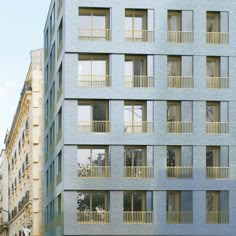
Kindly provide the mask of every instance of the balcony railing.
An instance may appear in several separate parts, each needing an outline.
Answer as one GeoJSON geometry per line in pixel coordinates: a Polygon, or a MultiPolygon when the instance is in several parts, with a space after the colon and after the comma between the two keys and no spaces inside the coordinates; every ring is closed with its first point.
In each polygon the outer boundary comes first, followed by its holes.
{"type": "Polygon", "coordinates": [[[168,166],[167,169],[167,177],[174,178],[192,178],[192,168],[193,170],[192,166],[168,166]]]}
{"type": "Polygon", "coordinates": [[[166,212],[166,218],[167,224],[192,224],[193,222],[193,216],[192,211],[170,211],[166,212]]]}
{"type": "Polygon", "coordinates": [[[86,166],[78,165],[78,176],[81,178],[106,178],[110,177],[110,166],[86,166]]]}
{"type": "Polygon", "coordinates": [[[84,133],[98,132],[99,133],[110,132],[110,121],[80,121],[78,127],[79,125],[79,132],[84,133]]]}
{"type": "Polygon", "coordinates": [[[109,211],[102,210],[98,209],[98,211],[78,211],[78,223],[83,224],[108,224],[109,222],[109,211]]]}
{"type": "Polygon", "coordinates": [[[99,88],[110,87],[110,75],[79,75],[79,86],[82,87],[88,87],[99,88]]]}
{"type": "Polygon", "coordinates": [[[125,37],[126,41],[133,42],[154,42],[154,31],[142,30],[126,30],[125,33],[125,37]]]}
{"type": "Polygon", "coordinates": [[[211,178],[224,179],[228,179],[229,177],[229,167],[206,167],[206,174],[207,178],[211,178]]]}
{"type": "Polygon", "coordinates": [[[153,212],[151,211],[125,211],[127,212],[123,212],[123,220],[124,224],[149,224],[153,223],[153,212]]]}
{"type": "Polygon", "coordinates": [[[192,76],[168,76],[168,88],[192,88],[194,87],[194,83],[193,78],[192,76]]]}
{"type": "Polygon", "coordinates": [[[227,122],[206,122],[206,133],[211,134],[228,134],[229,132],[229,123],[227,122]]]}
{"type": "Polygon", "coordinates": [[[229,87],[229,78],[227,77],[207,77],[207,88],[212,89],[228,89],[229,87]]]}
{"type": "Polygon", "coordinates": [[[229,44],[229,33],[227,32],[206,32],[206,42],[209,44],[229,44]]]}
{"type": "Polygon", "coordinates": [[[125,166],[124,169],[124,177],[127,178],[153,178],[154,176],[154,170],[153,166],[125,166]]]}
{"type": "Polygon", "coordinates": [[[154,77],[152,76],[139,75],[136,75],[132,76],[125,76],[125,87],[129,88],[133,88],[148,87],[146,88],[150,87],[154,87],[154,77]]]}
{"type": "Polygon", "coordinates": [[[193,43],[194,39],[194,35],[192,31],[168,31],[168,42],[175,43],[193,43]]]}
{"type": "Polygon", "coordinates": [[[134,122],[130,121],[125,121],[124,124],[124,132],[127,133],[153,133],[153,122],[141,121],[140,122],[132,121],[134,122]]]}
{"type": "Polygon", "coordinates": [[[167,131],[168,133],[181,134],[191,134],[192,132],[192,122],[186,122],[174,121],[172,122],[167,122],[167,131]]]}
{"type": "Polygon", "coordinates": [[[206,223],[209,224],[228,224],[229,222],[229,212],[227,211],[208,211],[210,212],[206,212],[206,223]]]}
{"type": "Polygon", "coordinates": [[[79,32],[79,39],[82,40],[86,40],[103,41],[109,41],[110,39],[110,29],[80,29],[79,32]]]}

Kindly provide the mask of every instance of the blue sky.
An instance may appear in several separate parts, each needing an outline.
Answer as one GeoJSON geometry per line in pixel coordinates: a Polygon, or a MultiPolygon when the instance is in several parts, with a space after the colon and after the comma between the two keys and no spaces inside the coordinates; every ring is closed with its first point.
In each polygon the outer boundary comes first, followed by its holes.
{"type": "Polygon", "coordinates": [[[23,84],[30,62],[30,51],[34,49],[38,49],[43,47],[43,31],[50,2],[50,0],[8,0],[6,1],[2,1],[0,9],[0,27],[1,31],[0,44],[0,148],[4,147],[3,142],[7,128],[10,128],[17,105],[23,84]]]}

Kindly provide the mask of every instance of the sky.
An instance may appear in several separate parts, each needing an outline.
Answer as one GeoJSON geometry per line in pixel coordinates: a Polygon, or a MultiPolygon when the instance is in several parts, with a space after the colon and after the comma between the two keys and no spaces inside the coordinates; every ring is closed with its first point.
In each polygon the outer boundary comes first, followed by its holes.
{"type": "Polygon", "coordinates": [[[7,129],[10,129],[11,125],[16,109],[20,96],[21,91],[30,63],[30,51],[36,49],[43,48],[43,31],[48,9],[50,4],[50,0],[7,0],[1,2],[0,13],[0,31],[1,29],[0,38],[0,149],[4,148],[4,140],[7,129]]]}

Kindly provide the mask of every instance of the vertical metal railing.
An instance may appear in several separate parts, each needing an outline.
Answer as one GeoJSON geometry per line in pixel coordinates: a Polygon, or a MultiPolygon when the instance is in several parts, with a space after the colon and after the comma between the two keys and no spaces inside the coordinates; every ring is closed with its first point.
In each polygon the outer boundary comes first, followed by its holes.
{"type": "Polygon", "coordinates": [[[193,43],[194,39],[194,35],[192,31],[168,31],[168,42],[175,43],[193,43]]]}

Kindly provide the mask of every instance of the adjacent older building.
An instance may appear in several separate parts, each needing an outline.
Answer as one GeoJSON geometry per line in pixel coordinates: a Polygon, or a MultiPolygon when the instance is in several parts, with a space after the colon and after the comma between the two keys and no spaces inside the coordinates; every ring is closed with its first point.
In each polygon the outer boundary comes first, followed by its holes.
{"type": "Polygon", "coordinates": [[[236,82],[234,76],[236,72],[235,50],[236,34],[236,0],[209,0],[205,1],[189,0],[52,0],[45,26],[45,132],[44,137],[45,147],[44,164],[45,186],[44,206],[45,216],[45,235],[189,235],[209,235],[234,236],[236,231],[235,217],[236,207],[236,159],[234,154],[236,150],[236,104],[235,100],[236,82]]]}
{"type": "Polygon", "coordinates": [[[5,151],[6,150],[2,149],[0,155],[0,236],[8,236],[8,162],[5,151]]]}
{"type": "Polygon", "coordinates": [[[21,94],[15,115],[9,132],[6,139],[6,154],[8,165],[8,210],[9,218],[8,227],[10,236],[23,235],[24,230],[30,231],[30,235],[38,236],[43,234],[43,163],[44,165],[43,156],[43,114],[44,116],[43,107],[43,49],[31,51],[31,61],[21,94]]]}

